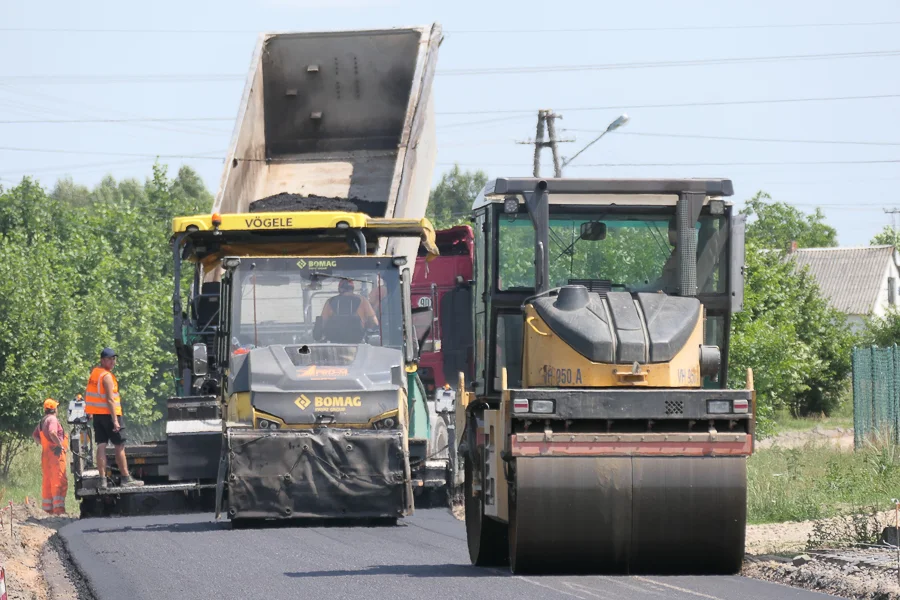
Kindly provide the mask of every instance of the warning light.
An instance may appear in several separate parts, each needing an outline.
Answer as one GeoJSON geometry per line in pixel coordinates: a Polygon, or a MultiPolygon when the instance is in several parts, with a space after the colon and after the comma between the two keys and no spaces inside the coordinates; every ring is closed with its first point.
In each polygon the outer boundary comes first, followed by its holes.
{"type": "Polygon", "coordinates": [[[217,228],[221,225],[222,221],[221,217],[219,213],[213,213],[212,216],[211,221],[213,226],[217,228]]]}

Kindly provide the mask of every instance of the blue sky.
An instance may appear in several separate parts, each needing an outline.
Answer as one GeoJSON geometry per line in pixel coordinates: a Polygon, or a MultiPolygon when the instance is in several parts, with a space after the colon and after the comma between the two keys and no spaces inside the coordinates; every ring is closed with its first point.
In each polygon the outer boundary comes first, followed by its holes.
{"type": "MultiPolygon", "coordinates": [[[[277,0],[200,2],[161,0],[152,3],[31,0],[27,3],[8,0],[0,4],[0,182],[6,187],[31,173],[49,187],[59,175],[70,174],[77,182],[93,185],[105,175],[146,178],[155,154],[211,157],[165,160],[173,171],[183,162],[197,169],[215,192],[257,33],[270,30],[314,31],[441,23],[445,30],[435,83],[439,152],[435,180],[455,163],[496,176],[530,175],[532,148],[515,143],[533,137],[536,109],[549,107],[562,115],[563,136],[577,141],[562,146],[562,155],[571,156],[624,111],[631,119],[624,128],[601,139],[567,168],[566,176],[605,177],[727,177],[733,179],[739,203],[761,189],[808,212],[821,205],[843,246],[865,244],[891,219],[882,209],[900,206],[900,76],[900,5],[895,0],[847,1],[671,1],[441,2],[394,0],[277,0]],[[452,75],[442,70],[615,64],[639,62],[655,66],[497,75],[452,75]],[[142,123],[1,123],[18,120],[108,119],[122,117],[219,118],[223,121],[142,123]],[[98,81],[87,76],[225,75],[220,81],[98,81]],[[661,61],[824,55],[848,56],[660,67],[661,61]],[[803,98],[830,99],[801,102],[758,102],[803,98]],[[707,103],[690,107],[649,105],[707,103]],[[836,26],[784,27],[825,23],[836,26]],[[512,115],[488,111],[523,110],[512,115]]],[[[553,173],[548,151],[541,174],[553,173]]]]}

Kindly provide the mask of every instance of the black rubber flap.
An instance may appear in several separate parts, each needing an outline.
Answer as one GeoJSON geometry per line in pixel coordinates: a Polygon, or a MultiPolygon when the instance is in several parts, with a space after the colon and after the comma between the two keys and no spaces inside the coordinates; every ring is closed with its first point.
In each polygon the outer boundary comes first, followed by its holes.
{"type": "Polygon", "coordinates": [[[664,294],[638,293],[637,297],[646,319],[650,343],[650,362],[663,363],[671,361],[684,346],[694,329],[700,317],[701,302],[695,298],[675,297],[664,294]]]}
{"type": "Polygon", "coordinates": [[[444,295],[440,301],[441,351],[443,358],[443,374],[446,381],[455,386],[459,372],[470,373],[469,360],[472,353],[473,343],[472,310],[472,293],[470,288],[458,286],[444,295]]]}
{"type": "Polygon", "coordinates": [[[635,306],[631,294],[626,292],[608,292],[607,299],[612,315],[612,319],[618,339],[617,356],[617,363],[632,363],[636,361],[642,363],[646,361],[646,347],[644,333],[640,316],[635,306]]]}
{"type": "Polygon", "coordinates": [[[230,440],[232,455],[228,480],[229,516],[233,518],[370,518],[401,516],[405,505],[405,467],[400,432],[343,431],[325,429],[315,432],[232,432],[230,440]]]}

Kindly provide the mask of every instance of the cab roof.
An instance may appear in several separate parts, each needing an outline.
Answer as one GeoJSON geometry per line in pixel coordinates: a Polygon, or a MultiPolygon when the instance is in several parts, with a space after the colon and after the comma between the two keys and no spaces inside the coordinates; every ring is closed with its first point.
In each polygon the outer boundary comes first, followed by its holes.
{"type": "Polygon", "coordinates": [[[562,204],[605,205],[620,201],[624,204],[674,205],[680,193],[703,193],[709,197],[724,197],[733,195],[733,185],[730,179],[587,179],[553,178],[498,178],[488,182],[473,203],[473,210],[490,204],[503,202],[505,196],[532,193],[539,182],[546,181],[549,204],[562,204]]]}

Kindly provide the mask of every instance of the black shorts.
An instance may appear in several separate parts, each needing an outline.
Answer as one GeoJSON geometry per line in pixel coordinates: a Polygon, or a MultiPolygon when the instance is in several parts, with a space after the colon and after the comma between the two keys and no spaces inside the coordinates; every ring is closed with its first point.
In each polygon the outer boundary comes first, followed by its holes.
{"type": "Polygon", "coordinates": [[[94,414],[93,419],[94,443],[99,444],[106,444],[110,442],[117,446],[125,443],[124,425],[124,420],[122,416],[118,416],[117,419],[120,427],[120,431],[113,431],[113,424],[111,415],[107,414],[94,414]]]}

